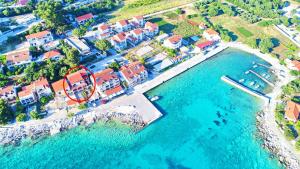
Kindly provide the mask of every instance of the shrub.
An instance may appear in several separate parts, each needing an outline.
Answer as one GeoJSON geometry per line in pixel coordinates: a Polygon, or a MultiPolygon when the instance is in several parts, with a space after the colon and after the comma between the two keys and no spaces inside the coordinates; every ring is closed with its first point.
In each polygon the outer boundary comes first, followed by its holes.
{"type": "Polygon", "coordinates": [[[78,109],[83,110],[89,107],[88,106],[87,104],[80,104],[78,107],[78,109]]]}
{"type": "Polygon", "coordinates": [[[295,146],[296,150],[300,151],[300,140],[298,140],[297,142],[296,140],[295,146]]]}
{"type": "Polygon", "coordinates": [[[296,132],[292,130],[292,126],[290,125],[286,125],[284,128],[284,133],[285,137],[289,140],[294,140],[297,136],[296,132]]]}
{"type": "Polygon", "coordinates": [[[30,113],[30,117],[33,119],[40,119],[41,118],[39,114],[35,111],[31,111],[30,113]]]}
{"type": "Polygon", "coordinates": [[[20,113],[16,118],[17,121],[19,122],[26,121],[27,117],[25,113],[20,113]]]}

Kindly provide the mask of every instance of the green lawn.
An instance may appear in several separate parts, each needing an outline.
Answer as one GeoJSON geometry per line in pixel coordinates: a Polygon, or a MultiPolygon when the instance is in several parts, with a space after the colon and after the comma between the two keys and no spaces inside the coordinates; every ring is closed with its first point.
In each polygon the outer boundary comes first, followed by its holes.
{"type": "Polygon", "coordinates": [[[248,38],[249,37],[253,36],[253,33],[252,33],[243,27],[238,27],[237,30],[244,36],[248,38]]]}
{"type": "Polygon", "coordinates": [[[148,21],[158,24],[159,28],[159,30],[164,32],[167,33],[171,33],[176,27],[175,25],[166,21],[162,18],[158,17],[154,18],[153,18],[148,21]]]}

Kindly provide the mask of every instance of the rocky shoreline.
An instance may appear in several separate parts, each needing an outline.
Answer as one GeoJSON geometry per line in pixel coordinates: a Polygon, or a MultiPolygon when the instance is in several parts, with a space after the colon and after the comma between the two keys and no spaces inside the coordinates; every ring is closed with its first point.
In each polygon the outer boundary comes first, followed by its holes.
{"type": "Polygon", "coordinates": [[[263,147],[269,150],[272,154],[278,158],[279,162],[289,169],[299,169],[300,167],[300,163],[299,161],[293,152],[285,145],[280,144],[280,142],[278,136],[272,132],[272,131],[265,121],[265,112],[262,111],[257,113],[256,122],[257,129],[259,137],[262,138],[263,143],[262,144],[263,147]]]}
{"type": "Polygon", "coordinates": [[[116,120],[126,124],[130,125],[135,132],[141,129],[146,125],[143,121],[141,117],[136,113],[132,114],[127,114],[116,112],[108,112],[101,114],[97,114],[93,112],[89,112],[84,114],[76,115],[70,118],[64,118],[50,122],[45,123],[37,125],[28,126],[22,125],[11,127],[0,128],[0,144],[5,146],[10,145],[19,145],[23,139],[30,138],[35,140],[42,137],[56,134],[60,132],[68,130],[75,127],[80,126],[78,125],[88,126],[98,121],[108,122],[111,121],[116,120]]]}

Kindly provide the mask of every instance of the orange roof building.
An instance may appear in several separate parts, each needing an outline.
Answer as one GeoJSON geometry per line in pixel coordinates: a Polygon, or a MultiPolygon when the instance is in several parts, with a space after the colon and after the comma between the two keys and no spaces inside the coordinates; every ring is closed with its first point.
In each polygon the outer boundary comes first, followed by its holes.
{"type": "Polygon", "coordinates": [[[296,60],[294,60],[292,61],[293,67],[293,68],[299,71],[300,71],[300,61],[296,60]]]}
{"type": "Polygon", "coordinates": [[[61,53],[57,50],[52,50],[50,51],[49,51],[45,53],[44,52],[43,59],[44,60],[49,60],[47,59],[55,60],[59,60],[61,57],[62,59],[62,57],[61,53]]]}
{"type": "Polygon", "coordinates": [[[295,122],[298,120],[300,111],[300,104],[292,101],[288,101],[287,104],[285,112],[285,117],[289,120],[295,122]]]}
{"type": "Polygon", "coordinates": [[[12,104],[16,103],[17,93],[16,95],[16,90],[15,90],[13,85],[8,85],[10,86],[7,86],[0,88],[0,98],[6,101],[10,104],[12,104]]]}
{"type": "Polygon", "coordinates": [[[145,68],[141,62],[137,61],[135,62],[129,64],[129,65],[121,67],[121,71],[120,72],[122,76],[125,80],[127,82],[128,86],[132,86],[131,87],[141,83],[147,80],[148,76],[148,74],[145,68]]]}
{"type": "Polygon", "coordinates": [[[145,27],[144,28],[147,35],[147,36],[151,36],[152,37],[156,35],[157,33],[158,35],[159,29],[159,28],[157,24],[155,23],[149,22],[149,21],[145,23],[145,27]]]}
{"type": "Polygon", "coordinates": [[[78,24],[83,24],[87,22],[89,20],[94,18],[92,17],[94,17],[92,13],[89,13],[78,17],[76,17],[76,20],[78,24]]]}
{"type": "Polygon", "coordinates": [[[5,54],[7,63],[8,68],[9,67],[17,65],[16,66],[27,64],[31,62],[32,58],[32,56],[30,54],[29,49],[27,49],[23,50],[13,51],[5,54]]]}
{"type": "Polygon", "coordinates": [[[44,31],[42,31],[37,33],[31,34],[26,36],[27,41],[29,42],[30,46],[34,46],[38,47],[50,42],[54,40],[54,39],[50,31],[46,30],[44,31]]]}
{"type": "Polygon", "coordinates": [[[221,36],[220,38],[219,33],[212,29],[208,29],[204,31],[203,34],[204,38],[205,38],[210,41],[220,41],[221,40],[221,36]]]}
{"type": "Polygon", "coordinates": [[[181,48],[182,42],[182,37],[179,35],[174,35],[170,37],[164,41],[164,46],[168,48],[175,49],[179,48],[180,46],[181,48]]]}

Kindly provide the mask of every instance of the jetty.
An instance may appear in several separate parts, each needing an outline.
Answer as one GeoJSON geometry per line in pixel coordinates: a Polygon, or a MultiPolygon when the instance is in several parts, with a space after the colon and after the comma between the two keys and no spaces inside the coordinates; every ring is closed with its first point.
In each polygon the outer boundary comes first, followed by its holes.
{"type": "Polygon", "coordinates": [[[233,79],[228,76],[225,75],[221,77],[221,81],[222,80],[227,83],[247,93],[256,97],[263,99],[263,100],[268,102],[268,103],[270,102],[270,98],[267,96],[246,86],[233,79]]]}
{"type": "Polygon", "coordinates": [[[228,48],[228,45],[221,43],[218,47],[204,55],[202,54],[201,53],[191,58],[184,62],[177,65],[171,69],[168,70],[159,75],[154,78],[150,80],[149,80],[143,84],[134,87],[135,91],[139,92],[140,93],[144,93],[152,89],[180,74],[186,71],[204,61],[214,56],[219,53],[228,48]]]}
{"type": "Polygon", "coordinates": [[[269,81],[265,78],[259,74],[252,70],[249,70],[249,72],[250,72],[258,77],[271,86],[274,87],[274,84],[269,81]]]}
{"type": "Polygon", "coordinates": [[[273,69],[272,66],[268,66],[264,64],[260,63],[255,63],[258,65],[264,67],[268,69],[273,69]]]}

